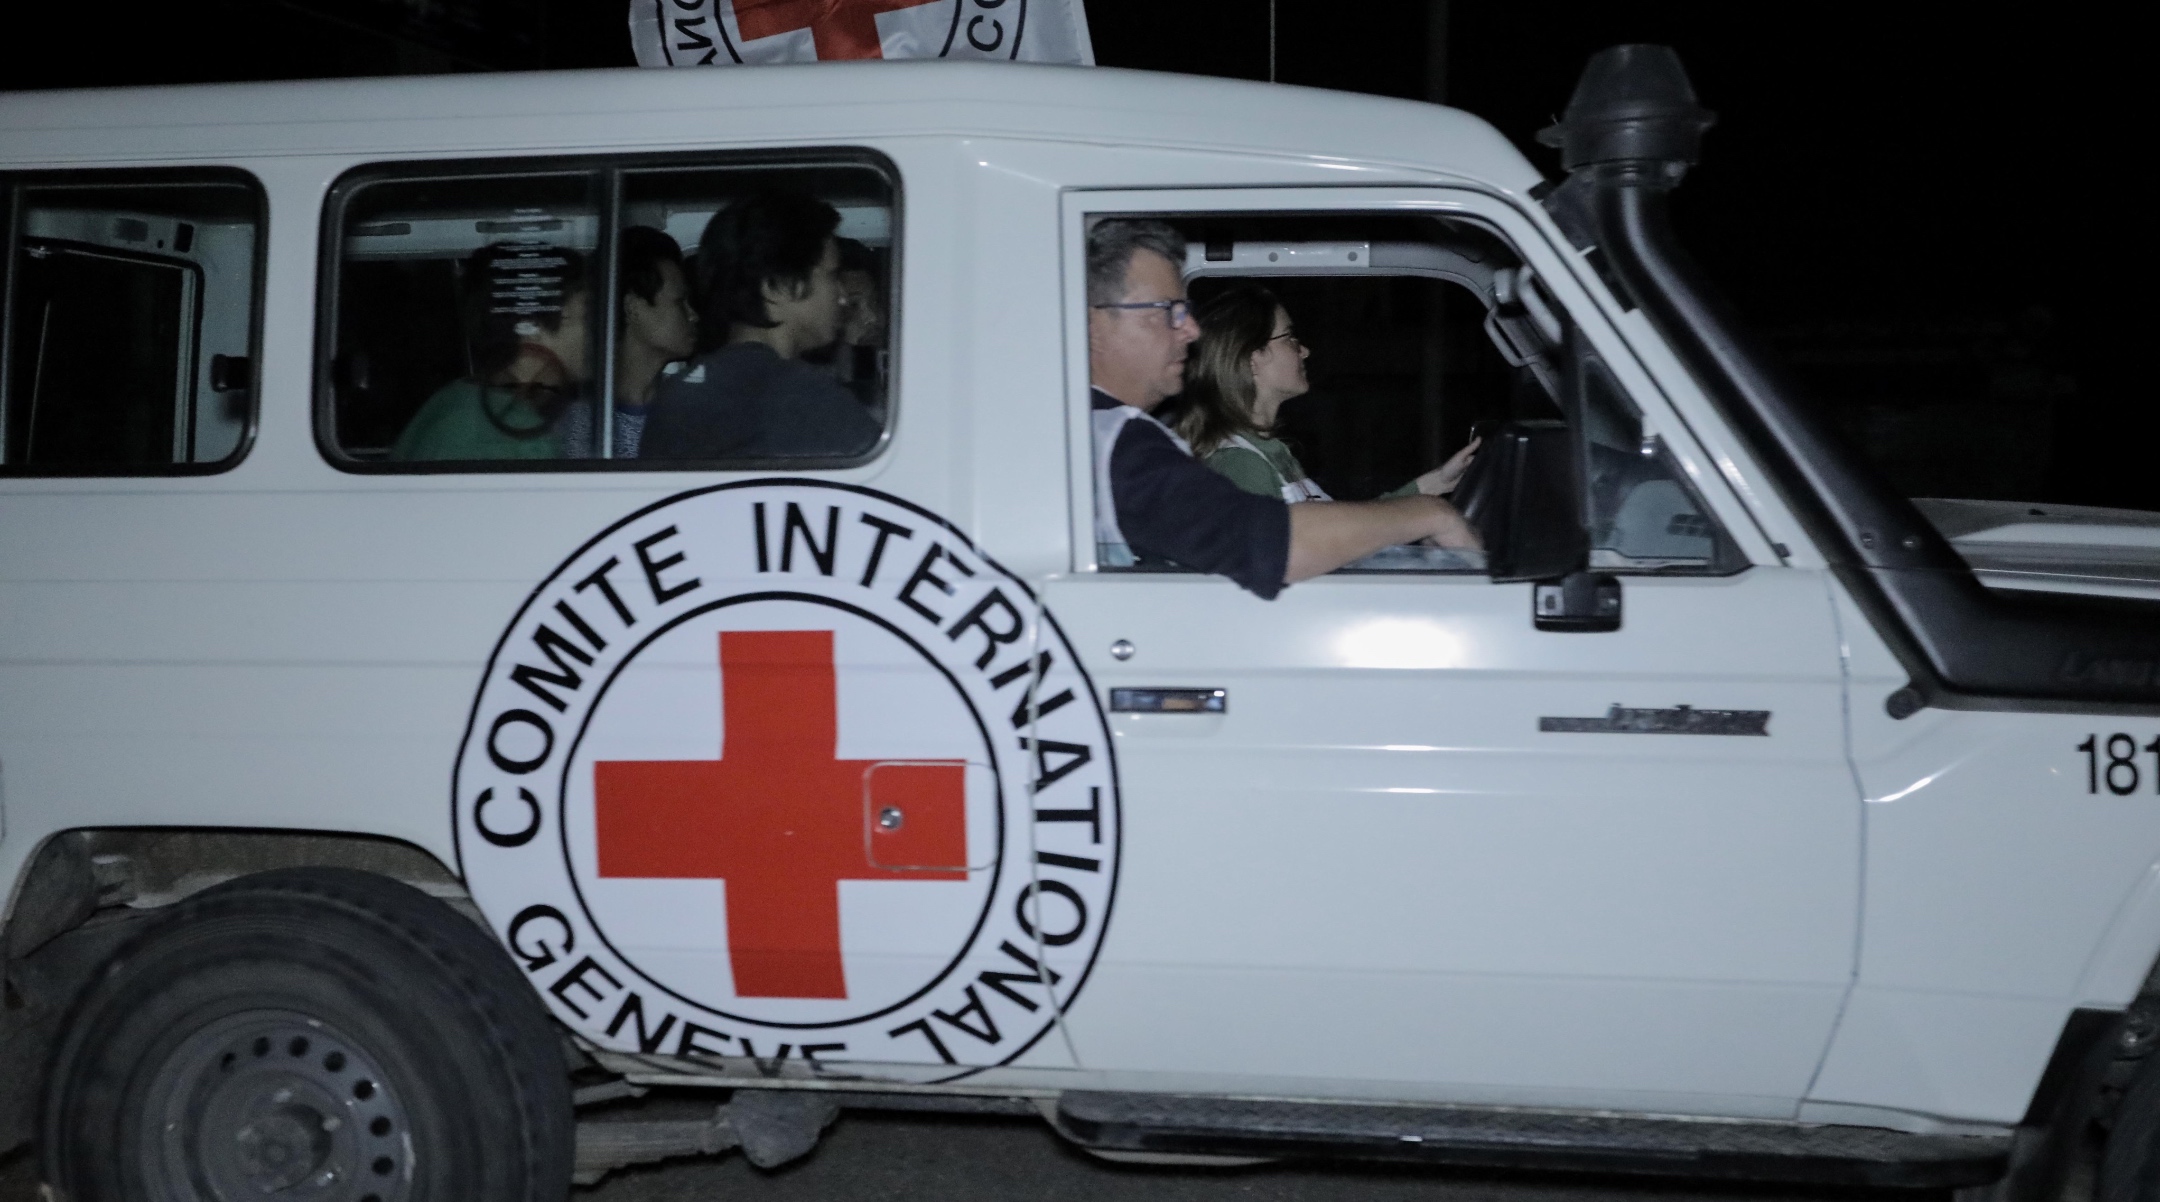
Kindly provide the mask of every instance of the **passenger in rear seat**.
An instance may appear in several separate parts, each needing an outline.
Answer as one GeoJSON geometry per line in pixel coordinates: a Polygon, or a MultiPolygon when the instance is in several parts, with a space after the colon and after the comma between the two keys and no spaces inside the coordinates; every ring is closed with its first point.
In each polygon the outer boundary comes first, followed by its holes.
{"type": "Polygon", "coordinates": [[[842,331],[829,356],[828,371],[860,401],[881,425],[887,408],[880,361],[884,354],[887,332],[884,296],[875,252],[858,240],[838,239],[841,251],[840,281],[843,307],[842,331]]]}
{"type": "Polygon", "coordinates": [[[696,258],[701,342],[705,349],[680,373],[664,377],[657,387],[640,445],[640,458],[699,459],[847,458],[866,453],[883,430],[848,389],[802,359],[803,354],[832,345],[841,332],[840,251],[834,236],[840,216],[831,205],[803,193],[773,189],[745,195],[719,211],[707,224],[696,258]]]}
{"type": "MultiPolygon", "coordinates": [[[[697,318],[692,304],[682,251],[672,236],[650,226],[629,226],[620,232],[617,255],[620,296],[620,319],[615,371],[614,417],[609,458],[637,458],[649,405],[666,366],[689,357],[696,350],[697,318]]],[[[600,454],[594,419],[596,406],[588,399],[572,403],[564,415],[564,450],[570,458],[593,458],[600,454]]]]}
{"type": "Polygon", "coordinates": [[[404,461],[467,461],[553,459],[563,456],[562,415],[589,376],[588,297],[584,258],[574,250],[537,242],[510,242],[485,246],[467,258],[462,281],[461,311],[472,368],[472,376],[445,384],[423,404],[392,445],[389,458],[404,461]]]}

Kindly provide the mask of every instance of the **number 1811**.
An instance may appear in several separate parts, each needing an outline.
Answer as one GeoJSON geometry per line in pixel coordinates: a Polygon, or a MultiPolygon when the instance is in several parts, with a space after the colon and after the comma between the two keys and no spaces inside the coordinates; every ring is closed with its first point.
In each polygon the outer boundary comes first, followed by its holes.
{"type": "Polygon", "coordinates": [[[2110,793],[2120,796],[2138,791],[2142,775],[2136,754],[2141,750],[2153,756],[2155,793],[2160,793],[2160,735],[2140,748],[2132,734],[2112,733],[2103,740],[2097,734],[2090,736],[2075,748],[2087,754],[2088,762],[2088,794],[2098,794],[2103,784],[2110,793]]]}

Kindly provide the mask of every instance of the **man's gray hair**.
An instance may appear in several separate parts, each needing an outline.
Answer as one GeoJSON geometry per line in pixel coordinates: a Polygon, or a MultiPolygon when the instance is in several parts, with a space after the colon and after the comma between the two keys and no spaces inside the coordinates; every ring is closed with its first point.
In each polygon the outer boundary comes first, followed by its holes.
{"type": "Polygon", "coordinates": [[[1164,256],[1181,274],[1186,259],[1187,241],[1176,229],[1161,221],[1142,219],[1101,219],[1092,224],[1088,230],[1086,247],[1087,301],[1090,306],[1117,302],[1123,298],[1128,268],[1135,252],[1145,250],[1164,256]]]}

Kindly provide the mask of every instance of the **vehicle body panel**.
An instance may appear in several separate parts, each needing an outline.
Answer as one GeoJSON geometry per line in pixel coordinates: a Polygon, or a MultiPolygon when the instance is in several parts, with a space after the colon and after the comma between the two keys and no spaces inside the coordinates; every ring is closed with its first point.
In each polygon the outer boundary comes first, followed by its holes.
{"type": "Polygon", "coordinates": [[[677,472],[379,475],[339,471],[313,432],[322,205],[345,172],[380,162],[782,148],[867,147],[896,166],[904,216],[892,443],[867,464],[818,476],[873,487],[945,517],[1048,599],[1099,684],[1227,688],[1227,716],[1119,715],[1113,723],[1128,792],[1127,876],[1098,977],[1064,1023],[1000,1081],[1606,1107],[1721,1115],[2016,1121],[2072,1008],[2131,1001],[2160,945],[2160,810],[2147,798],[2086,791],[2080,738],[2160,734],[2149,718],[1930,710],[1896,721],[1882,704],[1906,679],[1733,431],[1646,322],[1618,300],[1527,195],[1541,177],[1495,130],[1451,109],[1308,90],[1103,70],[884,64],[11,95],[0,102],[0,170],[199,165],[245,168],[269,196],[256,429],[237,467],[189,478],[0,479],[0,875],[12,894],[42,841],[72,827],[177,825],[348,831],[403,840],[457,863],[447,779],[480,672],[505,622],[563,556],[622,516],[683,490],[761,473],[677,472]],[[1753,566],[1728,579],[1625,579],[1628,625],[1614,636],[1532,631],[1527,587],[1471,577],[1325,578],[1264,604],[1217,580],[1109,578],[1095,570],[1088,518],[1086,351],[1075,256],[1084,212],[1420,207],[1477,215],[1507,235],[1580,324],[1753,566]],[[1611,738],[1580,748],[1536,731],[1539,716],[1592,716],[1612,704],[1771,710],[1771,739],[1611,738]],[[1103,658],[1116,638],[1142,648],[1129,663],[1103,658]]]}

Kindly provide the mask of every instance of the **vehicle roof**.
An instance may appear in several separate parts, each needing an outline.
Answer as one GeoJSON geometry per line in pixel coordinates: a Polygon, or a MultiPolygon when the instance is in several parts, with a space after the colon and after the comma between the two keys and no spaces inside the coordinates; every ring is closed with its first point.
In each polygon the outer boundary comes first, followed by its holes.
{"type": "Polygon", "coordinates": [[[913,61],[695,70],[607,70],[0,93],[0,166],[101,162],[194,161],[282,155],[510,152],[581,148],[676,148],[722,140],[731,145],[937,134],[1205,150],[1446,174],[1518,193],[1542,178],[1520,152],[1486,122],[1460,111],[1421,102],[1282,85],[1132,70],[1023,64],[913,61]]]}

